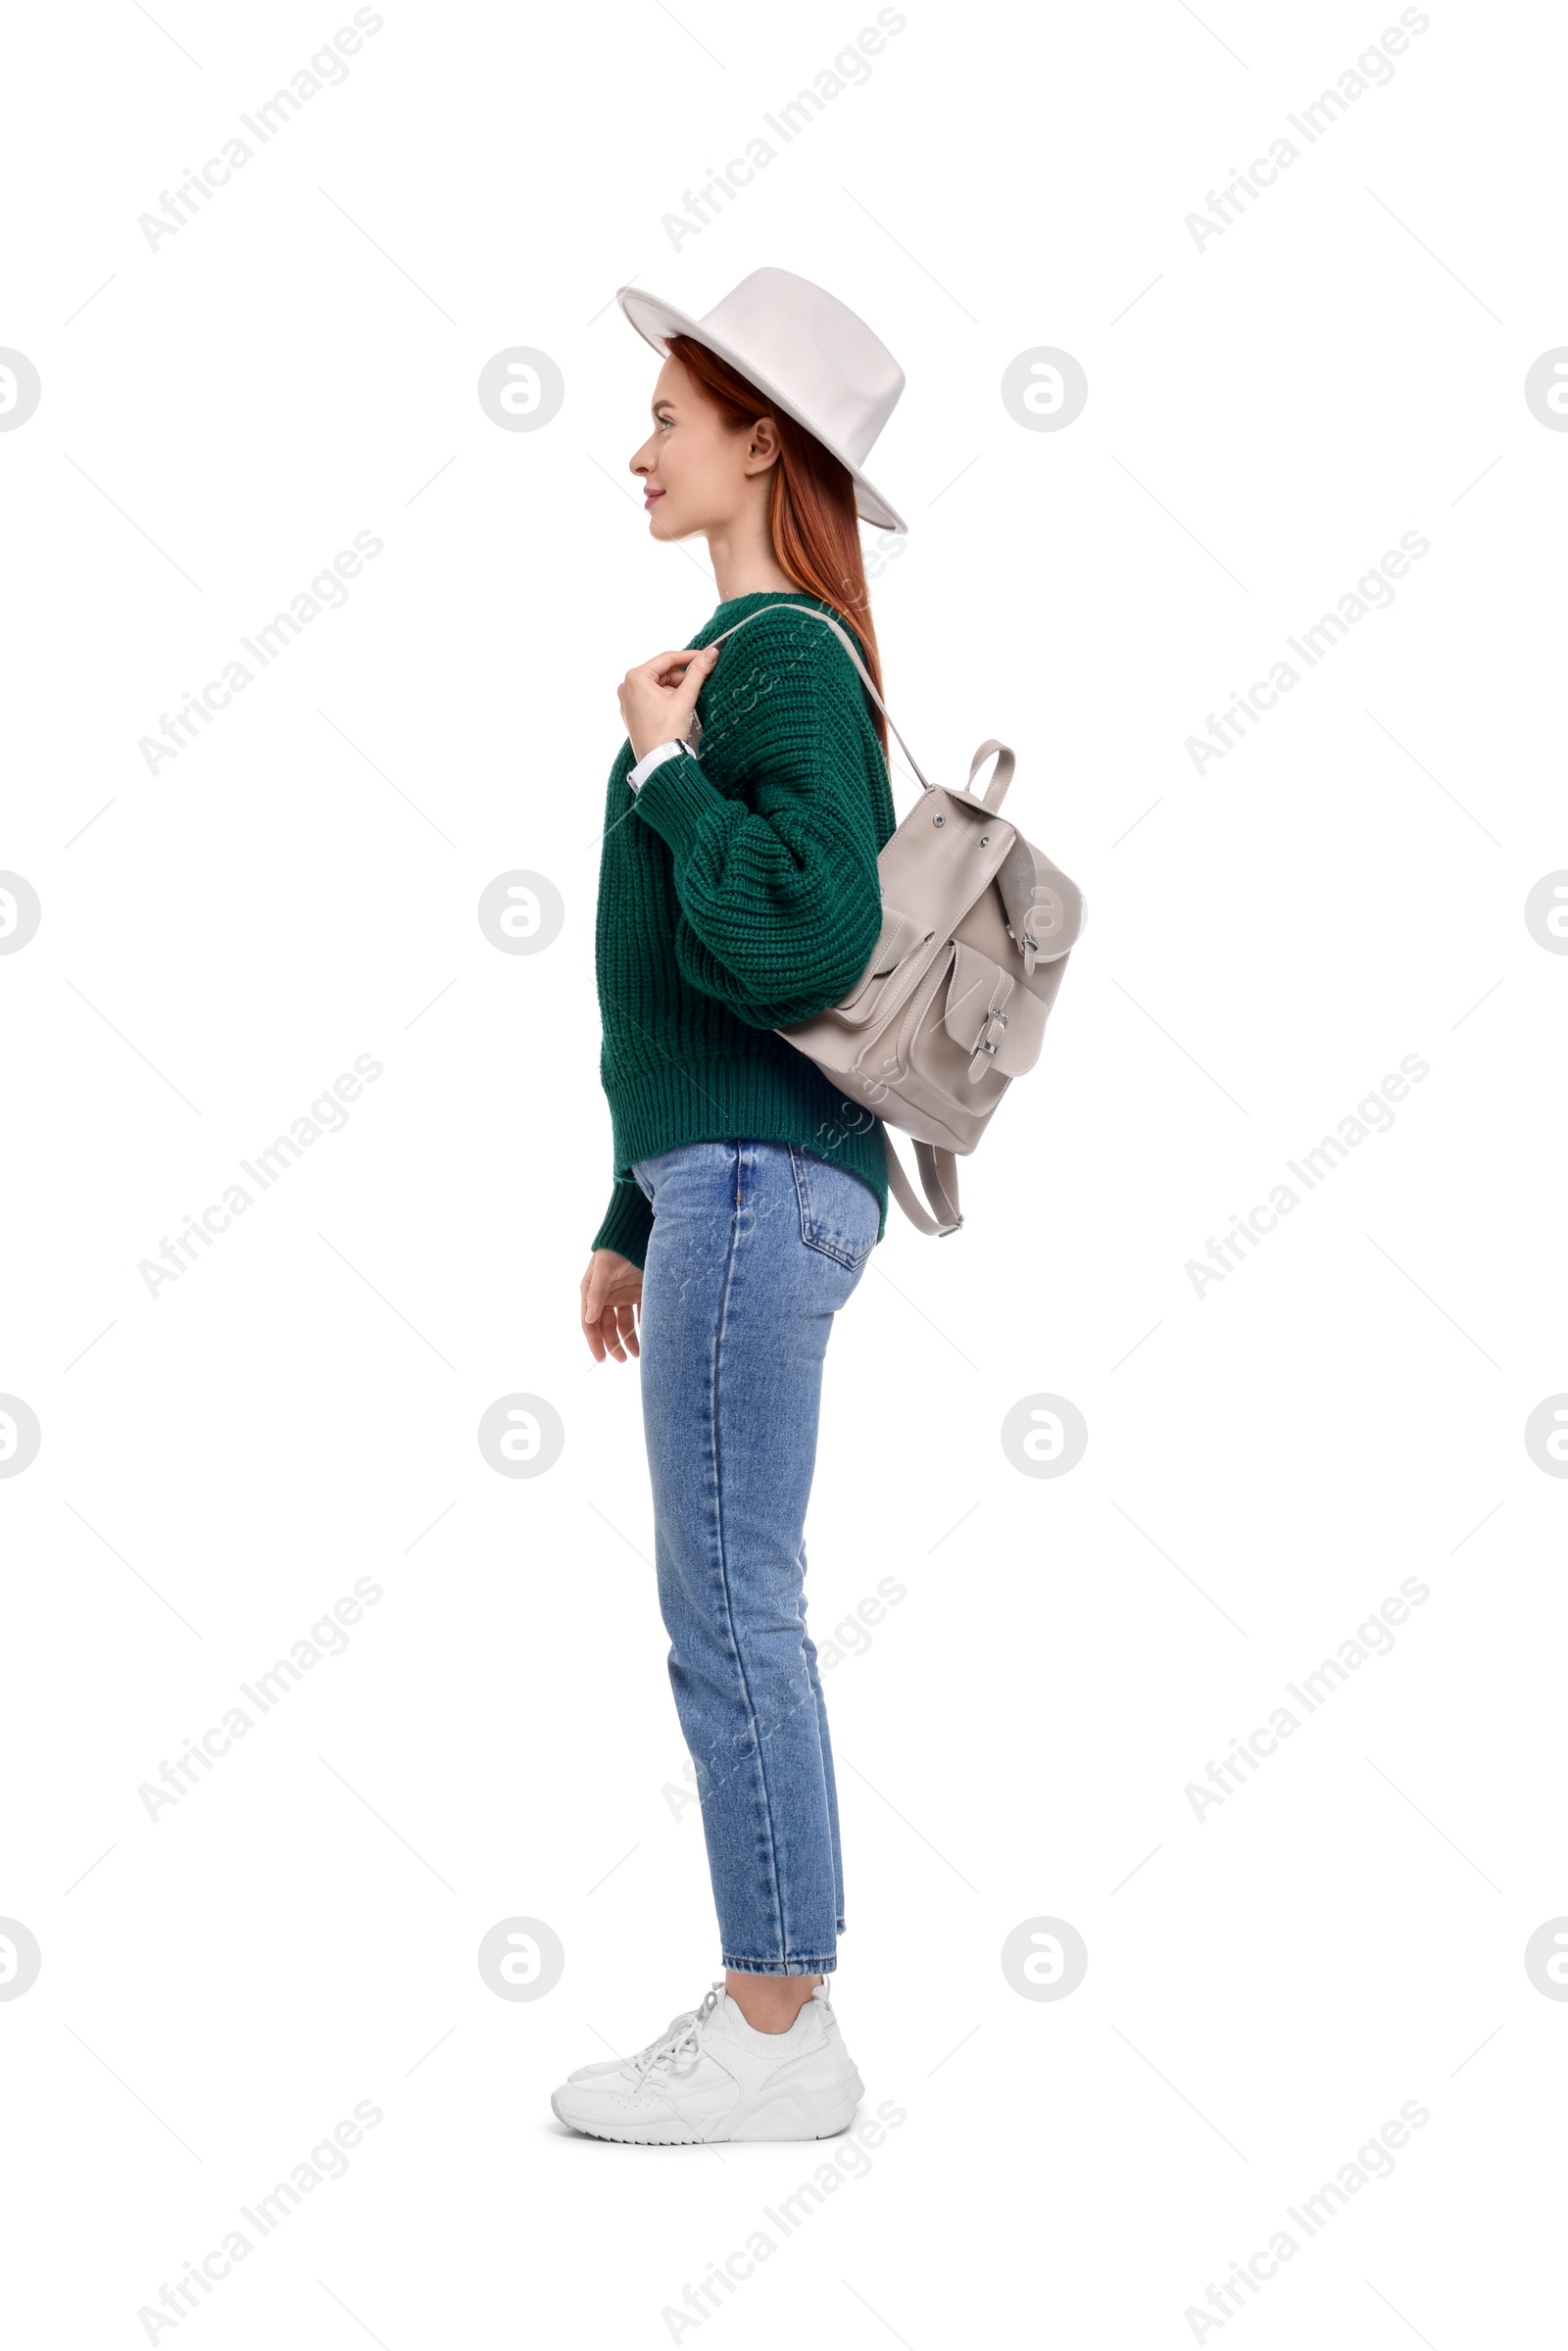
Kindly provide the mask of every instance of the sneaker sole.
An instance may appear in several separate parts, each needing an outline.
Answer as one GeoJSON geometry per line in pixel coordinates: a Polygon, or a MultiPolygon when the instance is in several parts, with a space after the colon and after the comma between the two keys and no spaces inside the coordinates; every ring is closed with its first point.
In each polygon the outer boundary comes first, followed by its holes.
{"type": "Polygon", "coordinates": [[[858,2072],[853,2072],[841,2097],[825,2111],[812,2112],[786,2091],[766,2099],[764,2103],[735,2117],[723,2117],[713,2129],[704,2131],[685,2127],[671,2120],[623,2129],[611,2128],[607,2122],[581,2122],[562,2110],[560,2091],[552,2095],[551,2106],[558,2119],[577,2133],[618,2143],[658,2145],[690,2145],[753,2141],[812,2141],[838,2135],[848,2128],[865,2091],[858,2072]]]}

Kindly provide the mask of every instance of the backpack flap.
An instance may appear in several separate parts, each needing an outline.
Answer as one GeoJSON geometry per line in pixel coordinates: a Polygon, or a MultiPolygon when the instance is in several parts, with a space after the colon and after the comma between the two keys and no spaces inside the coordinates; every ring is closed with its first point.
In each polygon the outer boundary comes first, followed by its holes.
{"type": "Polygon", "coordinates": [[[1076,884],[1019,836],[1015,836],[996,879],[1007,912],[1007,925],[1022,954],[1026,975],[1033,977],[1037,962],[1063,958],[1080,937],[1086,921],[1087,906],[1076,884]]]}
{"type": "Polygon", "coordinates": [[[955,941],[955,958],[949,980],[943,1017],[945,1029],[956,1044],[972,1054],[966,1076],[975,1084],[992,1068],[1008,1078],[1023,1074],[1035,1064],[1044,1040],[1048,1011],[1046,1003],[972,946],[960,939],[955,941]]]}

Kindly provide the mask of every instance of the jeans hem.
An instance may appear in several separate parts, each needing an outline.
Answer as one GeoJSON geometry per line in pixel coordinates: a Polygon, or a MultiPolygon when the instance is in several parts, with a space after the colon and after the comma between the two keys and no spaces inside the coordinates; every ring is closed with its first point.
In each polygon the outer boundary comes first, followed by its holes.
{"type": "Polygon", "coordinates": [[[836,1954],[817,1957],[796,1958],[781,1960],[764,1960],[737,1957],[724,1952],[721,1962],[728,1972],[782,1976],[791,1976],[812,1974],[828,1975],[836,1971],[836,1954]]]}

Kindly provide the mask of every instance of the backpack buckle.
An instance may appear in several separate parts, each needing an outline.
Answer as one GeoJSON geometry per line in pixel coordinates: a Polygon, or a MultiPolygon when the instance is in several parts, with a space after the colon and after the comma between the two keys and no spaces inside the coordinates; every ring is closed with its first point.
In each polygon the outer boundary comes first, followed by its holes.
{"type": "Polygon", "coordinates": [[[999,1049],[1000,1036],[1007,1027],[1007,1013],[1000,1007],[993,1005],[990,1009],[976,1046],[967,1074],[970,1082],[977,1082],[988,1064],[988,1060],[994,1058],[999,1049]]]}

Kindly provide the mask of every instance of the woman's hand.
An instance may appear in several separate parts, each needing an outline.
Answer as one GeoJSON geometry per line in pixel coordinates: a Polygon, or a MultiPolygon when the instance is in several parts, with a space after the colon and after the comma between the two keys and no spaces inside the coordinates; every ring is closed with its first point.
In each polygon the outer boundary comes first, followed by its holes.
{"type": "Polygon", "coordinates": [[[582,1319],[585,1336],[595,1361],[604,1361],[607,1352],[620,1362],[641,1353],[636,1326],[642,1298],[644,1271],[613,1250],[594,1249],[581,1284],[582,1319]]]}
{"type": "Polygon", "coordinates": [[[717,646],[692,652],[688,650],[665,652],[628,672],[617,690],[621,711],[637,761],[660,744],[684,738],[701,688],[719,656],[717,646]]]}

